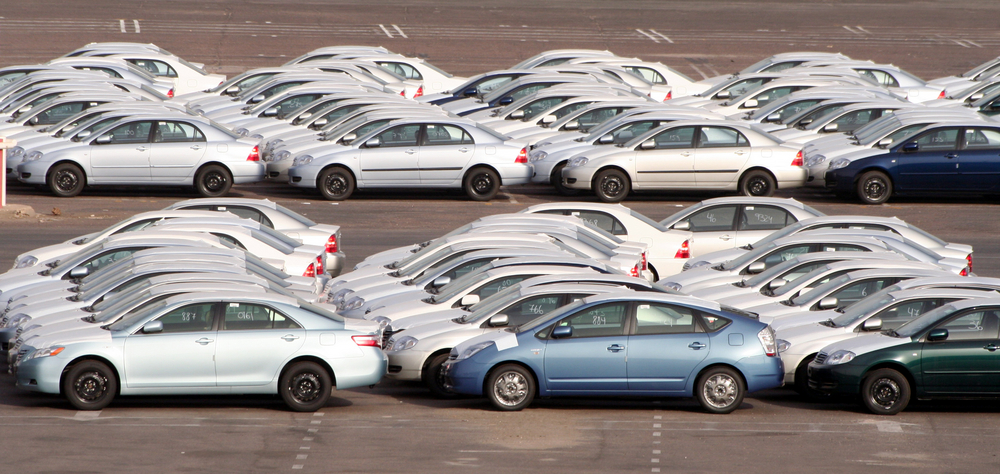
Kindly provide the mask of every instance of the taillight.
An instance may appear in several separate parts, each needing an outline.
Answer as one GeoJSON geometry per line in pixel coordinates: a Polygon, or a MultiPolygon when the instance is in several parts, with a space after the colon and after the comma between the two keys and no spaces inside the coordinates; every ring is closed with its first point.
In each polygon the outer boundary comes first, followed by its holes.
{"type": "Polygon", "coordinates": [[[774,331],[769,325],[764,328],[757,335],[764,349],[767,356],[772,357],[777,356],[777,348],[774,331]]]}
{"type": "Polygon", "coordinates": [[[791,163],[791,166],[803,166],[803,151],[799,150],[794,158],[791,163]]]}
{"type": "Polygon", "coordinates": [[[672,91],[671,91],[669,92],[668,92],[664,99],[664,101],[671,100],[672,98],[672,91]]]}
{"type": "Polygon", "coordinates": [[[167,93],[167,97],[170,98],[174,98],[174,90],[172,87],[167,93]]]}
{"type": "Polygon", "coordinates": [[[962,269],[959,275],[962,276],[968,276],[968,267],[962,269]]]}
{"type": "Polygon", "coordinates": [[[939,93],[938,99],[944,99],[946,96],[945,91],[943,90],[939,93]]]}
{"type": "Polygon", "coordinates": [[[318,255],[316,258],[315,273],[317,274],[321,274],[324,272],[323,257],[322,255],[318,255]]]}
{"type": "Polygon", "coordinates": [[[255,145],[252,149],[248,156],[246,161],[259,161],[260,159],[259,153],[259,149],[257,145],[255,145]]]}
{"type": "Polygon", "coordinates": [[[969,254],[968,254],[966,258],[967,262],[968,269],[971,271],[973,267],[973,257],[971,253],[969,254]]]}
{"type": "Polygon", "coordinates": [[[336,253],[338,250],[338,246],[336,234],[331,234],[325,246],[326,253],[336,253]]]}
{"type": "Polygon", "coordinates": [[[399,94],[401,96],[405,98],[405,90],[406,89],[402,90],[399,94]]]}
{"type": "Polygon", "coordinates": [[[362,347],[380,347],[379,341],[375,335],[356,335],[351,337],[355,344],[362,347]]]}
{"type": "Polygon", "coordinates": [[[527,157],[527,152],[526,148],[522,148],[515,160],[515,163],[524,163],[526,164],[528,162],[527,157]]]}
{"type": "Polygon", "coordinates": [[[422,97],[423,93],[424,95],[422,86],[420,86],[414,95],[413,99],[414,98],[422,97]]]}
{"type": "Polygon", "coordinates": [[[646,251],[641,254],[641,267],[643,271],[648,270],[648,264],[646,251]]]}
{"type": "Polygon", "coordinates": [[[316,275],[315,263],[310,263],[302,275],[304,277],[315,277],[316,275]]]}
{"type": "Polygon", "coordinates": [[[640,264],[636,264],[630,271],[630,275],[634,277],[639,277],[640,275],[640,264]]]}
{"type": "Polygon", "coordinates": [[[686,259],[690,258],[689,240],[685,240],[675,254],[674,258],[681,258],[686,259]]]}

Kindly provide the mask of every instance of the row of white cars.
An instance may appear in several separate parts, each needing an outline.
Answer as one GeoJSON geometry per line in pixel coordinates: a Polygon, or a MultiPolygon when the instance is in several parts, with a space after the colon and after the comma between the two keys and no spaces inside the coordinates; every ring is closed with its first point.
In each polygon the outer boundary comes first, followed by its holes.
{"type": "MultiPolygon", "coordinates": [[[[969,140],[982,135],[988,148],[994,95],[993,60],[974,74],[925,82],[896,67],[829,53],[781,53],[733,74],[695,81],[662,64],[617,56],[607,51],[561,50],[544,52],[510,68],[466,78],[453,76],[420,59],[401,56],[379,47],[339,46],[316,49],[278,67],[253,69],[226,80],[151,44],[93,43],[43,65],[0,68],[0,107],[14,125],[0,128],[20,144],[11,151],[8,177],[47,188],[59,196],[75,196],[87,185],[192,185],[204,196],[224,196],[233,184],[271,180],[317,191],[327,199],[343,200],[362,188],[461,188],[473,200],[491,200],[502,186],[549,182],[565,195],[591,190],[604,202],[619,202],[634,190],[716,190],[768,197],[777,190],[809,185],[829,187],[826,170],[843,168],[852,160],[887,153],[899,143],[945,121],[956,127],[970,127],[969,140]],[[105,104],[103,95],[125,91],[136,104],[105,104]],[[52,109],[72,95],[78,102],[52,109]]],[[[879,202],[910,187],[895,177],[879,176],[857,189],[865,201],[879,202]]]]}

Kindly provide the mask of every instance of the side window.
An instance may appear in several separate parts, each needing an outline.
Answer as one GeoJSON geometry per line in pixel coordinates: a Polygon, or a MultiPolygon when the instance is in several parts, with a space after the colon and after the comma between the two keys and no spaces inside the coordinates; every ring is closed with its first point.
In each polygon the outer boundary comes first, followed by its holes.
{"type": "Polygon", "coordinates": [[[778,87],[761,93],[754,97],[758,102],[757,107],[762,107],[777,99],[786,96],[791,93],[800,90],[805,89],[805,87],[797,86],[789,86],[785,87],[778,87]]]}
{"type": "Polygon", "coordinates": [[[764,262],[767,268],[773,267],[772,266],[810,252],[811,248],[811,244],[803,244],[791,246],[776,250],[765,256],[757,260],[757,262],[764,262]]]}
{"type": "Polygon", "coordinates": [[[104,136],[110,136],[111,140],[110,144],[124,144],[147,143],[149,140],[149,135],[153,125],[152,121],[143,121],[139,122],[132,122],[121,125],[104,134],[104,136]]]}
{"type": "Polygon", "coordinates": [[[186,122],[158,121],[153,136],[153,143],[172,143],[203,142],[207,141],[204,134],[196,127],[186,122]]]}
{"type": "Polygon", "coordinates": [[[452,281],[474,271],[490,262],[493,259],[484,259],[477,261],[469,262],[465,264],[457,266],[451,270],[441,275],[442,276],[446,276],[452,279],[452,281]]]}
{"type": "Polygon", "coordinates": [[[92,274],[96,271],[108,266],[122,259],[128,258],[136,251],[141,249],[135,248],[130,248],[126,249],[121,249],[105,252],[81,265],[89,269],[89,273],[92,274]]]}
{"type": "Polygon", "coordinates": [[[419,132],[422,125],[416,124],[408,124],[393,127],[377,135],[380,140],[380,147],[400,147],[417,146],[419,132]]]}
{"type": "Polygon", "coordinates": [[[501,77],[496,77],[485,80],[479,83],[476,87],[479,94],[484,94],[494,90],[499,87],[509,82],[515,78],[508,76],[499,76],[501,77]]]}
{"type": "Polygon", "coordinates": [[[234,238],[228,235],[219,233],[210,233],[217,237],[221,240],[227,242],[231,244],[237,248],[239,248],[243,250],[247,250],[245,246],[241,242],[234,238]]]}
{"type": "MultiPolygon", "coordinates": [[[[307,105],[322,96],[319,94],[303,94],[287,98],[280,101],[273,107],[277,109],[276,119],[284,119],[289,114],[307,105]]],[[[263,110],[260,116],[263,116],[263,110]]]]}
{"type": "Polygon", "coordinates": [[[163,324],[163,328],[162,333],[174,333],[208,331],[213,328],[215,303],[201,303],[180,307],[158,318],[163,324]]]}
{"type": "Polygon", "coordinates": [[[739,230],[775,230],[780,229],[796,221],[790,214],[781,208],[769,206],[763,206],[747,205],[743,207],[740,221],[739,230]]]}
{"type": "Polygon", "coordinates": [[[463,129],[457,126],[440,124],[427,124],[421,145],[423,146],[446,145],[451,145],[474,144],[472,137],[463,129]]]}
{"type": "Polygon", "coordinates": [[[539,296],[526,299],[512,305],[497,313],[500,314],[506,314],[509,318],[509,326],[519,325],[527,322],[537,317],[545,314],[563,305],[563,297],[556,295],[549,295],[545,296],[539,296]]]}
{"type": "Polygon", "coordinates": [[[701,131],[698,146],[700,148],[737,147],[750,146],[747,138],[741,133],[733,129],[724,127],[701,127],[701,131]]]}
{"type": "Polygon", "coordinates": [[[107,68],[93,67],[77,67],[74,69],[89,71],[96,71],[104,73],[112,77],[117,78],[122,78],[122,76],[116,71],[112,69],[107,68]]]}
{"type": "Polygon", "coordinates": [[[718,206],[699,211],[691,215],[686,219],[689,223],[691,232],[706,232],[729,231],[734,229],[734,217],[736,216],[737,206],[718,206]]]}
{"type": "Polygon", "coordinates": [[[643,78],[654,84],[663,85],[667,84],[667,82],[663,76],[658,72],[650,68],[642,67],[624,66],[624,69],[631,73],[643,78]]]}
{"type": "Polygon", "coordinates": [[[888,286],[896,283],[901,279],[897,278],[881,278],[856,282],[848,285],[828,295],[828,296],[838,298],[838,306],[846,306],[858,301],[869,295],[877,292],[888,286]]]}
{"type": "Polygon", "coordinates": [[[881,115],[881,110],[876,110],[868,109],[866,110],[859,110],[850,112],[842,115],[836,119],[829,123],[838,125],[837,132],[850,132],[865,124],[869,123],[873,119],[881,115]]]}
{"type": "Polygon", "coordinates": [[[997,339],[1000,328],[1000,321],[996,310],[979,310],[961,315],[937,326],[935,329],[948,329],[948,335],[947,341],[968,340],[997,339]]]}
{"type": "Polygon", "coordinates": [[[849,244],[826,243],[828,244],[817,244],[813,251],[820,252],[836,252],[851,251],[866,252],[870,249],[861,246],[849,244]]]}
{"type": "Polygon", "coordinates": [[[774,63],[764,68],[759,72],[778,72],[795,67],[803,63],[805,61],[788,61],[782,62],[774,63]]]}
{"type": "Polygon", "coordinates": [[[696,315],[693,309],[681,306],[660,304],[638,304],[636,310],[636,335],[653,334],[672,334],[702,332],[696,321],[696,315]]]}
{"type": "Polygon", "coordinates": [[[577,102],[579,103],[570,104],[562,107],[552,113],[558,119],[560,119],[571,113],[584,108],[590,105],[590,103],[584,102],[577,102]]]}
{"type": "Polygon", "coordinates": [[[575,120],[577,121],[581,130],[586,130],[619,114],[627,108],[623,107],[613,107],[611,108],[604,108],[596,109],[578,115],[575,120]]]}
{"type": "Polygon", "coordinates": [[[804,275],[805,275],[818,268],[831,262],[829,261],[817,261],[803,264],[787,272],[780,277],[785,280],[791,282],[804,275]]]}
{"type": "Polygon", "coordinates": [[[807,109],[812,107],[821,101],[817,99],[811,100],[804,100],[798,101],[781,108],[778,112],[781,120],[783,121],[806,110],[807,109]]]}
{"type": "MultiPolygon", "coordinates": [[[[353,133],[357,137],[361,137],[366,135],[376,129],[387,124],[390,120],[376,120],[360,126],[353,131],[347,134],[353,133]]],[[[339,142],[341,144],[347,144],[342,138],[339,142]]]]}
{"type": "Polygon", "coordinates": [[[260,74],[249,76],[244,78],[234,85],[245,91],[262,82],[266,80],[271,78],[274,74],[260,74]]]}
{"type": "Polygon", "coordinates": [[[481,300],[493,295],[507,288],[535,275],[518,275],[505,277],[486,284],[471,292],[468,294],[475,294],[479,296],[481,300]]]}
{"type": "Polygon", "coordinates": [[[552,84],[545,83],[543,84],[534,84],[522,87],[516,91],[509,94],[507,97],[510,97],[514,102],[522,98],[535,93],[552,85],[552,84]]]}
{"type": "Polygon", "coordinates": [[[575,216],[585,221],[589,222],[614,235],[626,235],[627,231],[621,222],[609,214],[603,212],[593,211],[581,210],[579,211],[571,211],[570,215],[575,216]]]}
{"type": "Polygon", "coordinates": [[[955,128],[949,128],[947,129],[940,129],[929,132],[922,135],[916,139],[920,151],[939,151],[952,150],[956,149],[959,129],[955,128]]]}
{"type": "Polygon", "coordinates": [[[178,73],[168,64],[162,61],[145,59],[128,59],[127,61],[144,70],[156,76],[176,78],[178,73]]]}
{"type": "Polygon", "coordinates": [[[51,107],[44,111],[36,115],[30,119],[31,125],[50,125],[58,123],[65,119],[82,111],[90,104],[96,105],[97,103],[77,102],[67,103],[51,107]]]}
{"type": "Polygon", "coordinates": [[[306,83],[306,81],[293,81],[275,85],[259,93],[265,97],[265,99],[269,98],[274,95],[282,92],[286,90],[306,83]]]}
{"type": "Polygon", "coordinates": [[[892,75],[880,70],[866,69],[858,69],[857,71],[861,74],[875,81],[881,85],[889,87],[899,87],[899,84],[892,75]]]}
{"type": "Polygon", "coordinates": [[[693,140],[697,127],[680,127],[666,130],[657,134],[653,137],[656,144],[656,149],[693,148],[693,140]]]}
{"type": "Polygon", "coordinates": [[[963,149],[1000,149],[1000,131],[995,129],[979,128],[970,128],[965,130],[963,142],[963,149]]]}
{"type": "Polygon", "coordinates": [[[161,220],[161,218],[151,218],[137,221],[123,227],[119,229],[111,234],[113,235],[130,232],[141,230],[161,220]]]}
{"type": "Polygon", "coordinates": [[[270,307],[255,304],[237,303],[226,303],[225,308],[225,315],[222,329],[227,330],[277,329],[301,328],[300,326],[286,316],[270,307]]]}
{"type": "Polygon", "coordinates": [[[889,226],[880,224],[868,223],[830,223],[826,224],[822,224],[808,227],[808,229],[799,230],[800,232],[805,230],[826,229],[846,229],[869,230],[874,230],[899,234],[896,230],[889,226]]]}
{"type": "Polygon", "coordinates": [[[932,298],[934,299],[912,300],[896,304],[874,315],[882,320],[882,329],[896,329],[903,324],[915,318],[952,300],[944,300],[940,298],[932,298]]]}
{"type": "Polygon", "coordinates": [[[273,224],[263,213],[256,209],[240,206],[212,206],[218,208],[214,210],[225,212],[227,211],[241,218],[249,219],[260,223],[270,228],[274,228],[273,224]]]}
{"type": "MultiPolygon", "coordinates": [[[[721,92],[730,91],[730,97],[733,98],[738,97],[750,90],[760,86],[769,81],[764,78],[753,78],[751,79],[746,79],[738,81],[731,85],[725,88],[721,92]]],[[[717,97],[713,97],[713,99],[717,99],[717,97]]]]}
{"type": "Polygon", "coordinates": [[[578,312],[558,322],[556,326],[571,326],[573,330],[572,338],[611,336],[624,335],[625,324],[628,318],[629,302],[616,302],[595,306],[578,312]]]}
{"type": "Polygon", "coordinates": [[[416,69],[409,65],[404,63],[388,62],[376,62],[380,66],[398,75],[405,77],[406,79],[423,80],[422,76],[416,69]]]}
{"type": "MultiPolygon", "coordinates": [[[[547,110],[560,104],[567,99],[564,97],[549,97],[533,101],[518,110],[523,111],[524,115],[522,119],[525,121],[529,120],[542,112],[547,110]]],[[[514,120],[512,117],[508,116],[506,120],[514,120]]]]}

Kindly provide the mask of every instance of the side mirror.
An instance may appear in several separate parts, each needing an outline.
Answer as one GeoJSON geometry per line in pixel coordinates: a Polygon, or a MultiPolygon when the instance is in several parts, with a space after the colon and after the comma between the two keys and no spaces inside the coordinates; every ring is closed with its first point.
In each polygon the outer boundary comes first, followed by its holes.
{"type": "Polygon", "coordinates": [[[477,88],[469,88],[464,91],[463,94],[466,97],[472,97],[478,95],[478,91],[477,88]]]}
{"type": "Polygon", "coordinates": [[[239,86],[238,86],[233,85],[226,89],[224,93],[227,95],[233,96],[238,94],[241,90],[239,86]]]}
{"type": "Polygon", "coordinates": [[[728,99],[732,97],[731,93],[728,91],[722,91],[718,93],[717,93],[714,98],[717,99],[728,99]]]}
{"type": "Polygon", "coordinates": [[[310,125],[317,128],[318,128],[322,127],[328,124],[328,120],[325,118],[320,118],[315,121],[310,125]]]}
{"type": "Polygon", "coordinates": [[[603,145],[611,144],[614,143],[614,137],[611,133],[606,135],[602,136],[598,139],[597,143],[603,145]]]}
{"type": "Polygon", "coordinates": [[[16,111],[18,114],[22,114],[26,113],[32,109],[34,107],[31,105],[26,105],[16,111]]]}
{"type": "Polygon", "coordinates": [[[303,113],[297,117],[297,119],[304,120],[305,120],[312,117],[313,114],[312,113],[306,112],[307,113],[303,113]]]}
{"type": "Polygon", "coordinates": [[[990,103],[988,107],[989,109],[994,110],[1000,109],[1000,102],[992,102],[994,103],[990,103]]]}
{"type": "Polygon", "coordinates": [[[498,102],[498,105],[508,105],[512,103],[514,101],[513,98],[508,96],[509,97],[505,97],[501,98],[498,102]]]}
{"type": "Polygon", "coordinates": [[[447,276],[442,276],[437,278],[433,281],[431,286],[435,288],[444,286],[450,283],[451,282],[451,278],[447,276]]]}
{"type": "Polygon", "coordinates": [[[813,122],[813,118],[805,118],[801,120],[795,125],[801,126],[805,126],[813,122]]]}
{"type": "Polygon", "coordinates": [[[935,329],[930,331],[927,337],[927,342],[936,342],[943,341],[947,339],[949,335],[948,329],[935,329]]]}
{"type": "Polygon", "coordinates": [[[460,305],[463,306],[471,306],[476,304],[480,302],[480,298],[479,295],[473,294],[469,294],[464,296],[461,300],[460,305]]]}
{"type": "Polygon", "coordinates": [[[33,124],[37,124],[39,120],[39,116],[35,116],[29,119],[29,123],[33,124]]]}
{"type": "Polygon", "coordinates": [[[783,278],[779,278],[770,282],[768,286],[772,291],[782,287],[786,285],[789,281],[783,278]]]}
{"type": "Polygon", "coordinates": [[[642,150],[647,150],[654,149],[656,148],[656,144],[655,140],[651,139],[645,141],[641,143],[639,148],[642,150]]]}
{"type": "Polygon", "coordinates": [[[891,138],[885,138],[877,142],[876,146],[883,148],[887,147],[893,143],[893,139],[891,138]]]}
{"type": "Polygon", "coordinates": [[[525,115],[524,111],[520,110],[518,110],[513,112],[507,116],[507,120],[518,120],[523,119],[525,115]]]}
{"type": "Polygon", "coordinates": [[[839,125],[835,123],[825,125],[822,130],[824,132],[834,132],[838,131],[839,127],[839,125]]]}
{"type": "Polygon", "coordinates": [[[974,102],[979,100],[983,98],[985,94],[981,93],[976,93],[972,95],[967,99],[966,98],[966,102],[974,102]]]}
{"type": "Polygon", "coordinates": [[[277,107],[272,107],[267,109],[261,114],[265,117],[271,117],[277,115],[278,111],[277,107]]]}
{"type": "Polygon", "coordinates": [[[781,118],[781,114],[776,112],[769,115],[763,120],[766,123],[775,123],[780,122],[781,118]]]}
{"type": "Polygon", "coordinates": [[[266,99],[266,97],[262,94],[258,94],[260,95],[255,96],[248,101],[248,102],[252,104],[260,102],[266,99]]]}
{"type": "Polygon", "coordinates": [[[572,336],[573,331],[571,326],[559,326],[553,329],[551,337],[554,339],[567,338],[572,336]]]}
{"type": "Polygon", "coordinates": [[[163,325],[162,321],[156,320],[158,321],[151,321],[146,323],[142,328],[142,332],[146,334],[159,333],[163,331],[163,325]]]}
{"type": "Polygon", "coordinates": [[[755,99],[750,99],[746,101],[741,106],[741,108],[747,109],[752,108],[756,108],[760,105],[758,105],[758,101],[755,99]]]}
{"type": "Polygon", "coordinates": [[[92,131],[88,130],[83,130],[85,131],[82,131],[78,134],[76,136],[77,139],[85,139],[92,135],[92,131]]]}
{"type": "Polygon", "coordinates": [[[493,327],[498,327],[507,326],[509,323],[509,319],[508,315],[504,314],[497,314],[493,316],[488,320],[488,326],[493,327]]]}
{"type": "Polygon", "coordinates": [[[112,136],[110,135],[105,135],[95,139],[94,143],[101,145],[108,144],[112,143],[112,136]]]}
{"type": "Polygon", "coordinates": [[[541,124],[549,124],[555,122],[558,118],[554,115],[552,114],[544,116],[541,120],[541,124]]]}
{"type": "Polygon", "coordinates": [[[747,267],[747,273],[752,274],[760,273],[766,270],[767,266],[765,262],[754,262],[747,267]]]}
{"type": "Polygon", "coordinates": [[[90,274],[90,268],[82,266],[81,267],[77,267],[71,270],[69,273],[70,278],[76,279],[85,277],[90,274]]]}
{"type": "Polygon", "coordinates": [[[671,227],[676,230],[689,231],[691,227],[690,222],[685,220],[686,221],[682,221],[678,222],[671,227]]]}
{"type": "Polygon", "coordinates": [[[346,144],[350,144],[352,142],[357,139],[357,135],[353,133],[349,133],[345,135],[344,135],[341,140],[346,144]]]}
{"type": "Polygon", "coordinates": [[[877,317],[873,317],[863,322],[862,327],[862,331],[877,331],[882,329],[883,323],[881,319],[877,317]]]}
{"type": "Polygon", "coordinates": [[[915,142],[909,142],[911,143],[907,143],[902,146],[901,151],[905,153],[911,153],[919,151],[919,145],[915,142]]]}
{"type": "Polygon", "coordinates": [[[574,130],[578,130],[580,127],[579,121],[574,120],[566,123],[562,128],[567,131],[574,130]]]}
{"type": "Polygon", "coordinates": [[[838,305],[838,299],[834,297],[827,297],[822,299],[819,303],[818,308],[821,310],[835,309],[838,305]]]}
{"type": "Polygon", "coordinates": [[[380,147],[381,143],[379,138],[378,137],[374,137],[365,142],[365,147],[370,148],[375,148],[380,147]]]}

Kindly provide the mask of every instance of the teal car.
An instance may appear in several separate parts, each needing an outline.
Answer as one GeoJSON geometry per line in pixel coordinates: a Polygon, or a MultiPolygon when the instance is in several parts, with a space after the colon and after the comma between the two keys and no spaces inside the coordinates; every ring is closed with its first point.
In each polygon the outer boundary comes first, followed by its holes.
{"type": "Polygon", "coordinates": [[[911,399],[999,397],[1000,391],[1000,298],[979,298],[952,302],[926,313],[894,330],[833,343],[823,348],[808,366],[808,383],[810,388],[829,395],[860,396],[865,407],[875,414],[894,415],[905,409],[911,399]]]}

